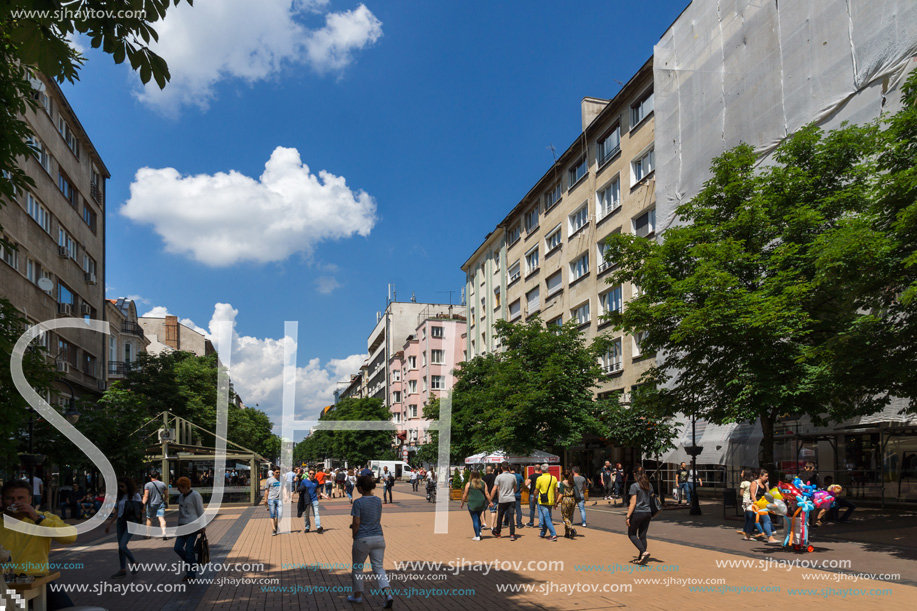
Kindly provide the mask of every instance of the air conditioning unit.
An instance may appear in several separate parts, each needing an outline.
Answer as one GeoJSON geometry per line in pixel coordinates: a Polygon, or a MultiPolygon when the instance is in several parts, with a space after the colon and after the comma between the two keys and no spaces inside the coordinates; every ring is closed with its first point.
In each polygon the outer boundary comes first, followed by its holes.
{"type": "Polygon", "coordinates": [[[59,313],[63,315],[68,315],[66,316],[72,315],[72,305],[68,303],[59,303],[59,313]]]}
{"type": "Polygon", "coordinates": [[[80,307],[80,311],[82,315],[90,315],[91,313],[91,306],[87,303],[81,303],[80,307]]]}
{"type": "Polygon", "coordinates": [[[86,272],[85,275],[85,280],[88,284],[92,285],[96,285],[97,284],[97,280],[96,276],[94,272],[86,272]]]}
{"type": "Polygon", "coordinates": [[[158,431],[158,437],[160,442],[173,440],[175,437],[175,433],[174,429],[170,429],[160,428],[158,431]]]}
{"type": "Polygon", "coordinates": [[[66,361],[57,361],[56,364],[58,372],[68,374],[70,371],[70,364],[66,361]]]}
{"type": "Polygon", "coordinates": [[[99,390],[104,391],[107,389],[107,381],[100,379],[98,380],[97,381],[97,386],[99,390]]]}
{"type": "Polygon", "coordinates": [[[64,258],[68,258],[69,256],[69,252],[66,246],[59,246],[58,251],[60,257],[64,258]]]}

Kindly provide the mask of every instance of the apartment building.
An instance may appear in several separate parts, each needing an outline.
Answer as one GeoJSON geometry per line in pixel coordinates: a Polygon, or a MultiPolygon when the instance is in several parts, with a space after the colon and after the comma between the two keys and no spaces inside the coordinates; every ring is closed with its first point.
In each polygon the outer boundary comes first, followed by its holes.
{"type": "MultiPolygon", "coordinates": [[[[104,315],[105,255],[105,181],[111,177],[100,156],[56,82],[39,74],[32,81],[34,98],[38,103],[38,109],[28,109],[23,117],[34,134],[31,142],[35,153],[20,161],[24,169],[35,182],[34,188],[16,193],[14,201],[5,201],[0,210],[0,223],[6,240],[15,245],[15,249],[0,247],[0,294],[21,311],[30,323],[66,318],[102,319],[104,315]]],[[[78,395],[97,394],[106,387],[106,338],[102,334],[86,329],[62,329],[37,338],[55,360],[60,377],[70,383],[78,395]]],[[[61,401],[69,399],[69,390],[62,384],[61,401]]]]}
{"type": "Polygon", "coordinates": [[[630,233],[646,237],[655,236],[655,130],[653,106],[653,62],[650,58],[612,100],[585,98],[582,102],[582,132],[464,264],[469,308],[469,321],[466,348],[469,358],[500,348],[493,335],[493,324],[499,317],[516,323],[539,315],[546,324],[561,324],[574,320],[588,339],[607,333],[614,336],[613,348],[603,357],[602,365],[607,377],[598,392],[628,392],[654,360],[642,354],[639,337],[615,333],[600,318],[633,297],[638,287],[609,285],[606,280],[615,263],[604,261],[605,241],[612,233],[630,233]]]}
{"type": "Polygon", "coordinates": [[[405,449],[410,453],[416,451],[418,446],[431,441],[427,428],[429,421],[423,417],[423,409],[431,400],[442,397],[454,384],[453,370],[463,359],[464,344],[463,337],[466,327],[465,307],[451,306],[444,310],[436,306],[429,306],[417,316],[417,325],[413,334],[407,337],[402,349],[395,353],[389,361],[390,396],[389,405],[395,422],[404,434],[405,449]]]}
{"type": "Polygon", "coordinates": [[[166,351],[184,351],[191,352],[199,356],[206,356],[214,353],[215,349],[212,343],[206,336],[191,328],[179,322],[177,316],[169,315],[163,317],[140,317],[138,321],[143,333],[149,340],[147,352],[155,356],[166,351]]]}
{"type": "Polygon", "coordinates": [[[147,352],[150,342],[139,323],[136,306],[132,299],[120,298],[116,300],[108,299],[105,303],[106,318],[110,325],[110,334],[108,340],[107,363],[107,373],[109,381],[123,379],[132,369],[140,352],[147,352]]]}

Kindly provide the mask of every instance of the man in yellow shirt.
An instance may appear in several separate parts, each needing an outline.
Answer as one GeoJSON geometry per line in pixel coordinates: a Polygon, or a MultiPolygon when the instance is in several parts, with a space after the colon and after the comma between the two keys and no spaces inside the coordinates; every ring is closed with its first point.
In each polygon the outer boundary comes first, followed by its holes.
{"type": "Polygon", "coordinates": [[[551,511],[555,502],[555,491],[558,485],[557,478],[552,475],[549,471],[549,465],[546,463],[542,465],[542,474],[536,481],[535,486],[538,497],[539,518],[541,527],[540,536],[541,538],[545,537],[546,530],[550,530],[552,542],[557,540],[556,532],[553,526],[551,516],[551,511]]]}
{"type": "MultiPolygon", "coordinates": [[[[34,576],[46,575],[51,572],[49,566],[49,555],[52,539],[64,545],[75,543],[77,537],[75,529],[57,516],[49,512],[38,512],[31,505],[31,486],[27,481],[13,480],[4,484],[0,493],[0,507],[3,513],[26,523],[39,525],[43,527],[61,529],[61,536],[53,537],[42,537],[30,535],[8,529],[3,522],[0,522],[0,546],[10,551],[11,555],[10,563],[4,566],[4,572],[23,573],[34,576]]],[[[62,592],[53,592],[48,590],[47,609],[52,611],[74,605],[67,594],[62,592]]]]}

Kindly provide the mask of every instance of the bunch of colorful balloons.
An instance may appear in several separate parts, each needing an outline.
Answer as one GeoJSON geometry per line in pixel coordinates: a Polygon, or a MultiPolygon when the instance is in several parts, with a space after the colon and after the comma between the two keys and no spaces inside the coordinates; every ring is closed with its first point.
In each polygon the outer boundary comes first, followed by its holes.
{"type": "MultiPolygon", "coordinates": [[[[783,501],[787,510],[783,514],[787,528],[787,535],[784,541],[784,546],[792,544],[794,549],[799,550],[814,551],[814,547],[809,544],[808,520],[810,512],[817,508],[826,508],[832,506],[835,498],[831,491],[817,491],[814,485],[805,484],[800,478],[796,477],[792,484],[780,482],[769,494],[777,498],[774,494],[775,489],[783,501]],[[790,518],[789,512],[793,512],[790,518]]],[[[837,485],[835,493],[839,493],[841,488],[837,485]]]]}

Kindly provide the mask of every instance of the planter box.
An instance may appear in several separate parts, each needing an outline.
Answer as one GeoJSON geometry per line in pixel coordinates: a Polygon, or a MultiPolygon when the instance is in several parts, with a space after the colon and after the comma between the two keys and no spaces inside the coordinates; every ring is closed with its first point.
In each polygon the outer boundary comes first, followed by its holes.
{"type": "Polygon", "coordinates": [[[461,500],[463,495],[463,490],[461,489],[450,489],[450,500],[461,500]]]}

